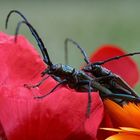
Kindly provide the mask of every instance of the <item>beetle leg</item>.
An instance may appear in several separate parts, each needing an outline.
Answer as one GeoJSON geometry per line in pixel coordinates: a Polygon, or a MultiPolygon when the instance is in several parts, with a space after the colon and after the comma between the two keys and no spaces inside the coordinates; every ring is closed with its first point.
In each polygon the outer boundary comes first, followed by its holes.
{"type": "Polygon", "coordinates": [[[44,83],[49,76],[48,76],[44,78],[36,84],[35,85],[25,84],[24,83],[24,87],[28,88],[31,89],[29,88],[34,88],[38,87],[44,83]]]}
{"type": "Polygon", "coordinates": [[[104,95],[105,98],[116,99],[122,99],[124,101],[136,102],[140,102],[140,97],[136,97],[132,95],[128,95],[119,93],[120,94],[116,94],[104,95]]]}
{"type": "Polygon", "coordinates": [[[119,90],[123,91],[125,94],[132,95],[131,91],[128,90],[123,87],[117,83],[113,80],[111,80],[110,83],[112,86],[119,90]]]}
{"type": "Polygon", "coordinates": [[[138,97],[137,93],[124,81],[121,77],[115,74],[116,75],[109,75],[96,78],[96,79],[98,82],[101,81],[108,80],[109,84],[115,88],[119,89],[126,93],[126,94],[130,94],[136,97],[138,97]]]}
{"type": "Polygon", "coordinates": [[[89,117],[91,109],[91,105],[92,101],[91,96],[91,87],[90,89],[91,85],[91,81],[89,81],[88,86],[88,104],[87,109],[86,116],[89,117]]]}
{"type": "Polygon", "coordinates": [[[51,75],[52,78],[58,82],[62,82],[63,80],[61,78],[54,75],[51,75]]]}
{"type": "Polygon", "coordinates": [[[73,78],[75,83],[78,83],[77,72],[75,68],[74,68],[72,72],[72,75],[71,75],[73,78]]]}
{"type": "Polygon", "coordinates": [[[61,85],[68,82],[66,81],[68,80],[64,80],[59,83],[52,89],[51,90],[50,92],[41,96],[36,96],[33,98],[37,99],[41,99],[47,96],[53,92],[61,85]]]}
{"type": "Polygon", "coordinates": [[[114,76],[110,75],[105,75],[107,76],[96,77],[95,79],[97,82],[107,80],[114,78],[114,76]]]}
{"type": "Polygon", "coordinates": [[[123,80],[120,76],[116,75],[114,81],[122,87],[129,91],[130,92],[132,93],[130,94],[136,97],[138,97],[137,93],[123,80]]]}
{"type": "Polygon", "coordinates": [[[79,88],[81,84],[82,85],[88,85],[88,101],[86,113],[86,116],[88,119],[91,112],[91,105],[92,101],[91,96],[91,87],[92,81],[88,80],[82,80],[84,81],[80,81],[78,84],[79,88]]]}

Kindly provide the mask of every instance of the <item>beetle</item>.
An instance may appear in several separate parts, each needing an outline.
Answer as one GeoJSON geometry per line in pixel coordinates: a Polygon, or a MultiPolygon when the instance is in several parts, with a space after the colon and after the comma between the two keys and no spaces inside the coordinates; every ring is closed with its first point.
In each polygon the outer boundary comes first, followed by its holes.
{"type": "Polygon", "coordinates": [[[140,54],[140,52],[138,52],[130,53],[118,56],[113,57],[100,62],[90,63],[89,59],[88,58],[84,49],[80,47],[80,45],[75,41],[69,38],[67,38],[64,43],[65,49],[65,56],[66,64],[68,64],[68,42],[70,42],[74,44],[81,52],[87,65],[82,68],[82,70],[95,76],[97,81],[102,84],[106,87],[113,91],[113,93],[118,92],[116,93],[121,92],[128,95],[132,95],[136,97],[138,97],[137,93],[119,76],[117,74],[113,73],[109,70],[101,65],[102,65],[108,62],[120,59],[124,57],[131,56],[135,55],[140,54]]]}
{"type": "MultiPolygon", "coordinates": [[[[94,77],[89,75],[83,71],[81,70],[77,70],[74,68],[68,65],[60,64],[53,64],[51,60],[50,59],[48,52],[42,40],[35,29],[34,28],[28,21],[19,11],[17,13],[15,9],[14,11],[10,12],[10,14],[8,14],[6,21],[6,25],[8,25],[8,20],[10,16],[9,15],[14,12],[15,12],[21,16],[24,20],[19,22],[17,25],[15,35],[15,42],[17,41],[18,33],[21,25],[23,24],[27,25],[27,26],[36,40],[39,47],[41,51],[43,58],[44,61],[47,65],[48,66],[41,74],[42,78],[44,75],[48,75],[50,76],[57,81],[58,81],[58,83],[50,92],[40,96],[37,96],[34,98],[41,99],[49,95],[61,85],[67,85],[71,88],[77,90],[75,91],[83,92],[87,92],[88,94],[88,103],[87,108],[86,115],[88,118],[90,113],[91,107],[91,92],[96,90],[100,91],[103,95],[102,96],[106,97],[115,98],[113,97],[121,99],[126,95],[122,96],[122,94],[113,94],[109,89],[102,85],[97,81],[96,81],[94,77]]],[[[31,85],[25,84],[25,87],[30,88],[34,88],[39,86],[45,80],[43,79],[44,80],[40,82],[35,85],[31,85]]],[[[130,95],[131,96],[126,96],[125,99],[128,100],[140,101],[140,99],[130,95]]]]}
{"type": "MultiPolygon", "coordinates": [[[[16,13],[20,15],[24,20],[18,23],[16,30],[15,37],[15,41],[17,41],[17,37],[21,24],[26,24],[29,29],[36,40],[41,51],[43,58],[44,62],[49,66],[41,73],[42,77],[45,75],[48,75],[55,79],[55,80],[59,82],[50,92],[41,96],[37,96],[34,98],[39,98],[39,99],[43,98],[51,93],[58,87],[63,84],[63,85],[66,84],[71,88],[75,89],[77,91],[84,92],[88,92],[88,104],[86,113],[88,117],[90,113],[91,103],[91,91],[95,91],[93,90],[96,89],[103,92],[104,93],[108,94],[112,94],[112,92],[106,88],[104,87],[99,83],[93,80],[95,79],[88,75],[83,71],[81,70],[76,70],[76,69],[68,65],[58,64],[53,64],[50,59],[48,53],[48,52],[43,42],[39,36],[37,32],[24,16],[19,11],[13,10],[8,14],[6,21],[6,28],[7,28],[9,18],[12,13],[16,13]]],[[[39,86],[45,80],[43,79],[44,80],[40,82],[35,85],[30,85],[26,84],[25,86],[29,88],[34,88],[39,86]]]]}
{"type": "Polygon", "coordinates": [[[87,110],[88,114],[89,114],[89,112],[91,104],[91,91],[95,91],[96,90],[100,91],[102,96],[104,97],[117,98],[122,99],[122,97],[125,97],[126,100],[130,100],[139,101],[139,98],[135,98],[133,94],[133,96],[129,95],[130,96],[126,96],[123,94],[113,94],[113,92],[104,86],[103,86],[93,77],[81,70],[77,70],[74,68],[68,65],[60,64],[53,64],[50,59],[46,48],[45,47],[43,43],[43,41],[40,41],[41,39],[36,31],[32,26],[31,24],[25,21],[22,21],[18,23],[15,34],[15,40],[17,40],[17,37],[21,24],[26,24],[33,33],[34,31],[33,36],[36,38],[38,38],[37,42],[41,45],[40,49],[44,48],[43,49],[41,52],[46,51],[42,54],[45,54],[44,61],[48,66],[41,74],[42,74],[42,78],[45,74],[49,75],[57,81],[59,82],[50,92],[46,94],[41,96],[37,96],[36,98],[42,98],[48,95],[53,92],[56,88],[63,84],[67,84],[70,88],[74,89],[77,91],[84,92],[88,92],[88,104],[89,106],[87,110]]]}

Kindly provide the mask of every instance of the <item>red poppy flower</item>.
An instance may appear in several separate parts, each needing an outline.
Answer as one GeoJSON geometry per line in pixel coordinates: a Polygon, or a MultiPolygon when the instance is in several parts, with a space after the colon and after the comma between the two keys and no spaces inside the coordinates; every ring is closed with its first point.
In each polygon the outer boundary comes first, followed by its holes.
{"type": "Polygon", "coordinates": [[[33,99],[34,95],[43,94],[47,93],[58,83],[50,77],[38,88],[32,89],[25,88],[23,84],[34,84],[38,82],[42,79],[40,74],[46,67],[39,55],[28,41],[23,36],[19,36],[16,44],[14,41],[14,36],[10,36],[0,32],[0,120],[1,124],[0,129],[2,132],[2,138],[4,132],[7,139],[10,140],[49,140],[96,140],[96,136],[98,128],[102,120],[103,116],[103,105],[101,100],[97,92],[92,93],[92,104],[90,117],[88,118],[85,116],[87,104],[87,93],[77,92],[66,87],[62,86],[55,91],[47,97],[42,99],[33,99]]]}

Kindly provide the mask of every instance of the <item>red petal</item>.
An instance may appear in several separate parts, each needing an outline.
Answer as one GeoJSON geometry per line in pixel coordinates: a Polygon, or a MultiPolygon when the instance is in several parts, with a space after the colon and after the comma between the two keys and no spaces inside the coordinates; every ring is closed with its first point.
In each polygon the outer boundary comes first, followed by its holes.
{"type": "Polygon", "coordinates": [[[38,80],[38,77],[40,77],[40,73],[45,69],[45,66],[42,60],[31,44],[22,36],[19,36],[18,39],[17,43],[14,42],[14,37],[10,37],[10,35],[7,40],[5,41],[6,42],[0,43],[0,54],[1,65],[0,72],[1,82],[5,81],[4,82],[4,84],[12,84],[17,85],[24,84],[29,81],[34,80],[34,81],[38,80]]]}
{"type": "Polygon", "coordinates": [[[2,32],[0,32],[0,44],[4,42],[8,39],[8,35],[2,32]]]}
{"type": "MultiPolygon", "coordinates": [[[[111,119],[107,111],[105,109],[104,112],[104,117],[100,126],[100,128],[112,128],[113,126],[111,119]]],[[[109,137],[109,136],[114,134],[114,132],[108,131],[106,131],[99,129],[97,137],[98,137],[98,140],[105,140],[105,138],[109,137]]]]}
{"type": "Polygon", "coordinates": [[[83,136],[88,140],[95,139],[98,128],[102,119],[103,110],[103,106],[98,94],[96,93],[92,93],[92,112],[89,119],[86,118],[85,115],[87,104],[87,93],[81,93],[73,92],[65,88],[61,88],[56,91],[52,94],[44,99],[38,100],[33,99],[31,91],[25,88],[19,87],[15,88],[7,87],[3,87],[0,91],[3,94],[0,99],[0,119],[8,140],[30,140],[32,139],[37,140],[41,140],[47,139],[52,140],[56,139],[60,140],[71,139],[71,138],[76,139],[81,136],[83,136]],[[14,94],[16,96],[10,96],[14,94]]]}
{"type": "Polygon", "coordinates": [[[3,127],[1,124],[1,121],[0,124],[0,139],[3,140],[7,140],[3,127]]]}
{"type": "MultiPolygon", "coordinates": [[[[1,59],[0,65],[1,63],[0,72],[0,79],[1,77],[0,83],[1,87],[3,85],[19,86],[19,85],[23,86],[25,84],[35,84],[40,81],[41,81],[42,77],[41,78],[41,73],[46,67],[42,59],[38,53],[34,48],[28,41],[25,37],[21,36],[18,36],[18,39],[16,43],[14,41],[14,36],[5,35],[6,34],[1,33],[0,32],[0,36],[2,34],[2,38],[4,36],[5,38],[5,40],[1,43],[0,44],[0,61],[1,59]]],[[[55,86],[57,82],[55,81],[51,78],[47,79],[53,81],[49,86],[45,84],[44,83],[41,87],[40,85],[41,93],[42,93],[50,91],[50,87],[51,88],[55,86]]]]}
{"type": "Polygon", "coordinates": [[[17,44],[14,41],[14,37],[10,36],[4,36],[5,40],[0,44],[0,65],[1,63],[0,72],[0,79],[1,77],[0,86],[1,84],[0,93],[1,96],[0,101],[0,120],[3,127],[7,136],[8,140],[32,140],[30,139],[38,140],[42,140],[47,139],[51,140],[58,139],[62,140],[79,139],[92,140],[96,139],[96,134],[101,121],[103,116],[103,105],[98,93],[92,93],[92,112],[88,120],[85,116],[87,105],[87,93],[75,92],[62,86],[46,98],[40,100],[36,100],[33,98],[33,94],[47,93],[58,83],[51,78],[47,79],[43,85],[39,88],[33,89],[28,89],[23,86],[25,84],[32,83],[36,83],[41,80],[40,74],[46,67],[38,54],[32,46],[23,36],[19,36],[17,44]]]}
{"type": "MultiPolygon", "coordinates": [[[[112,61],[105,64],[104,65],[105,67],[109,69],[113,72],[119,75],[126,81],[130,84],[129,85],[133,87],[138,81],[139,79],[139,74],[138,67],[137,65],[131,57],[127,57],[120,59],[116,61],[112,61]]],[[[126,54],[127,53],[123,51],[123,50],[118,47],[114,45],[104,45],[102,46],[95,52],[91,55],[90,60],[92,62],[102,61],[112,57],[126,54]]]]}

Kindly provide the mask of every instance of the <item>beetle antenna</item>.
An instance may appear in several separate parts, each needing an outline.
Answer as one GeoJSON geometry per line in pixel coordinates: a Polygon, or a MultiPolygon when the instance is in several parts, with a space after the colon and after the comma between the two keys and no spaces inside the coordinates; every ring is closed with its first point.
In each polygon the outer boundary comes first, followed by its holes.
{"type": "MultiPolygon", "coordinates": [[[[8,14],[6,18],[5,27],[6,30],[8,28],[8,24],[10,16],[14,13],[15,13],[22,17],[23,19],[24,20],[29,23],[27,19],[20,11],[16,10],[11,10],[8,14]]],[[[38,36],[36,36],[36,33],[31,29],[33,28],[29,28],[31,32],[36,39],[37,40],[38,40],[38,36]]]]}
{"type": "Polygon", "coordinates": [[[17,37],[19,30],[19,29],[21,25],[22,24],[26,24],[30,30],[31,32],[32,30],[32,34],[36,40],[40,49],[43,56],[44,61],[47,65],[51,66],[52,65],[52,61],[51,63],[46,47],[45,49],[45,46],[43,42],[39,36],[37,32],[30,23],[29,23],[25,21],[20,21],[17,26],[16,28],[15,35],[15,43],[17,41],[17,37]]]}
{"type": "Polygon", "coordinates": [[[66,38],[64,43],[65,51],[65,63],[68,64],[68,42],[70,42],[74,44],[81,52],[83,56],[86,63],[89,64],[90,63],[86,53],[84,49],[80,47],[80,45],[76,42],[73,40],[69,38],[66,38]]]}
{"type": "Polygon", "coordinates": [[[107,59],[106,60],[93,63],[95,65],[102,65],[111,61],[117,60],[122,58],[135,55],[140,54],[140,52],[134,52],[132,53],[125,54],[123,55],[117,56],[107,59]]]}
{"type": "Polygon", "coordinates": [[[11,10],[8,14],[6,18],[5,27],[6,30],[8,27],[8,25],[9,19],[12,13],[16,13],[22,17],[27,23],[28,21],[24,15],[20,12],[17,10],[11,10]]]}

